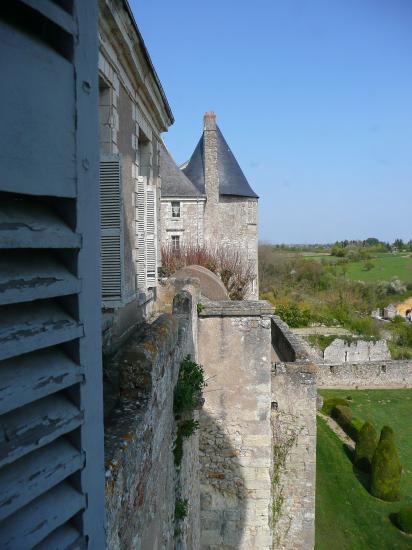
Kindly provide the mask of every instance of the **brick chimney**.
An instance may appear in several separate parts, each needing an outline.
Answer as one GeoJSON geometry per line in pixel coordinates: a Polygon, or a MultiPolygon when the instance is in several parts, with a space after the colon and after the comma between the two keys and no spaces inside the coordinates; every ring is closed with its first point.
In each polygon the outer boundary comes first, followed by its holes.
{"type": "MultiPolygon", "coordinates": [[[[204,156],[205,188],[207,199],[205,215],[206,217],[211,208],[219,203],[219,181],[217,155],[217,139],[216,116],[214,112],[206,112],[204,115],[204,127],[203,138],[204,156]]],[[[209,215],[213,215],[211,211],[209,215]]]]}

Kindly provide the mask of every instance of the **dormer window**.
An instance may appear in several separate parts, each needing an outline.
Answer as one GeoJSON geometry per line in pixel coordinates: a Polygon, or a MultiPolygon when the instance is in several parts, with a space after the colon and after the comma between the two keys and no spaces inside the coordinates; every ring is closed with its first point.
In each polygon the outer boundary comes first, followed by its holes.
{"type": "Polygon", "coordinates": [[[171,203],[172,211],[172,218],[180,218],[180,202],[176,201],[172,201],[171,203]]]}

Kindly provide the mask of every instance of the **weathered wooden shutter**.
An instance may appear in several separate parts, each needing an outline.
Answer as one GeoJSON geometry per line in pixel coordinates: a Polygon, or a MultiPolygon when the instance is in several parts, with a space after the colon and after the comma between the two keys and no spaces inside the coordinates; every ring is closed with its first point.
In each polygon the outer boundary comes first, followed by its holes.
{"type": "Polygon", "coordinates": [[[97,7],[95,1],[14,0],[0,4],[0,61],[2,80],[0,88],[0,175],[0,548],[9,550],[104,548],[104,484],[100,306],[100,270],[97,105],[97,7]]]}
{"type": "Polygon", "coordinates": [[[141,292],[145,291],[147,286],[146,281],[146,214],[146,178],[138,175],[136,185],[136,235],[137,257],[137,284],[138,288],[141,292]]]}
{"type": "Polygon", "coordinates": [[[122,298],[123,266],[123,227],[121,181],[121,162],[119,156],[110,156],[106,155],[101,158],[100,165],[100,194],[101,216],[101,248],[102,270],[102,295],[103,303],[109,305],[115,302],[121,302],[122,298]]]}
{"type": "Polygon", "coordinates": [[[156,189],[154,185],[150,185],[147,187],[146,198],[146,258],[147,280],[147,287],[150,288],[157,286],[157,234],[156,211],[156,189]]]}

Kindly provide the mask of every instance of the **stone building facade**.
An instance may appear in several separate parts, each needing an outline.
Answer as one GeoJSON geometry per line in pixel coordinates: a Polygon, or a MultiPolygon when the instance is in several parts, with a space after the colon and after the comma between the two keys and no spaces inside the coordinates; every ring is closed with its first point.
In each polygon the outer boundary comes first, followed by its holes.
{"type": "Polygon", "coordinates": [[[174,121],[168,102],[128,3],[123,1],[99,0],[99,116],[101,161],[100,168],[102,251],[102,294],[104,317],[104,345],[107,351],[120,344],[151,310],[155,296],[160,255],[159,251],[160,205],[159,152],[161,140],[160,136],[174,121]]]}
{"type": "Polygon", "coordinates": [[[219,128],[216,123],[216,116],[212,111],[204,114],[204,127],[202,135],[188,163],[180,171],[175,164],[172,169],[173,161],[166,149],[161,157],[161,174],[162,182],[161,215],[164,220],[161,237],[162,245],[175,248],[189,244],[206,245],[211,248],[219,247],[240,254],[241,258],[250,265],[255,276],[247,297],[251,299],[258,299],[258,197],[250,186],[219,128]]]}

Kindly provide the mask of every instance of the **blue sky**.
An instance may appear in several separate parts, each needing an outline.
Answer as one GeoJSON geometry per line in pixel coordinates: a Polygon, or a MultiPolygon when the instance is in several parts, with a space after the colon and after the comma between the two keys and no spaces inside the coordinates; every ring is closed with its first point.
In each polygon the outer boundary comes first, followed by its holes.
{"type": "Polygon", "coordinates": [[[220,127],[251,185],[259,195],[260,239],[267,242],[306,243],[375,237],[388,240],[400,237],[409,240],[412,234],[412,0],[226,0],[201,2],[190,0],[132,1],[131,5],[174,114],[176,121],[164,138],[176,161],[181,163],[190,157],[202,130],[202,114],[214,109],[220,127]]]}

